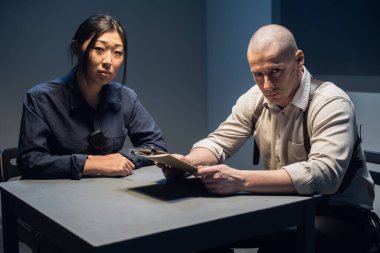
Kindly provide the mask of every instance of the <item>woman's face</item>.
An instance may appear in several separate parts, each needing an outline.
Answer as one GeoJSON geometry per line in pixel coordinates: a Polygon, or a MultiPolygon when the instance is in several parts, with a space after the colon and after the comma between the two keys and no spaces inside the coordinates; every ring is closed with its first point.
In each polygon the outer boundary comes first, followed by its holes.
{"type": "MultiPolygon", "coordinates": [[[[87,79],[88,83],[96,85],[103,85],[108,83],[114,79],[117,74],[119,69],[123,62],[124,58],[124,49],[122,41],[119,35],[116,31],[111,32],[107,32],[101,35],[95,42],[94,46],[90,52],[87,67],[87,79]]],[[[82,51],[85,51],[91,39],[91,38],[85,42],[82,47],[82,51]]]]}

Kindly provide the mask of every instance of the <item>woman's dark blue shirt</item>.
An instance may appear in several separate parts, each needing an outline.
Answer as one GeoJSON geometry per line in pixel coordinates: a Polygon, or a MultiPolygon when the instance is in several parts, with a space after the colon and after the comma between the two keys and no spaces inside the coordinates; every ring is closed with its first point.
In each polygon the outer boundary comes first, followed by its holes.
{"type": "Polygon", "coordinates": [[[88,155],[120,153],[127,157],[139,168],[143,166],[152,165],[150,161],[129,154],[129,149],[123,147],[127,134],[134,148],[154,148],[166,151],[166,145],[161,131],[154,120],[139,101],[136,94],[133,90],[115,82],[103,86],[101,93],[101,101],[97,110],[89,106],[81,94],[76,81],[76,69],[73,69],[70,73],[61,78],[35,86],[27,92],[23,107],[23,112],[20,131],[17,164],[24,178],[63,178],[80,179],[88,155]],[[101,131],[100,146],[93,142],[89,135],[97,131],[101,131]]]}

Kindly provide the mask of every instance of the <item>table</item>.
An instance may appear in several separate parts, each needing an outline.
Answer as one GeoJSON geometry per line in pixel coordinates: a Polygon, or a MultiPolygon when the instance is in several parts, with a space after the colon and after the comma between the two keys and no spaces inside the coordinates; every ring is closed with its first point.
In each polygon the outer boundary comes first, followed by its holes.
{"type": "Polygon", "coordinates": [[[300,252],[314,252],[314,233],[315,205],[319,198],[318,196],[255,195],[244,193],[227,196],[218,196],[207,193],[198,178],[190,178],[180,182],[166,182],[159,168],[152,166],[136,170],[133,175],[123,178],[111,178],[97,177],[78,180],[25,180],[0,183],[2,199],[4,252],[18,252],[17,229],[17,219],[21,218],[37,229],[67,252],[190,252],[217,246],[293,226],[297,226],[300,252]]]}

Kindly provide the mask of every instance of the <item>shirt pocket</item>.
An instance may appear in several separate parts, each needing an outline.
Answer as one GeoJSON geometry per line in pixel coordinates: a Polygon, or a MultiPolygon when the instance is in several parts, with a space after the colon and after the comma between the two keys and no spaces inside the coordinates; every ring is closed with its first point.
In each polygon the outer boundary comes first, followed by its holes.
{"type": "Polygon", "coordinates": [[[113,140],[112,151],[113,149],[112,153],[114,153],[118,152],[123,148],[125,139],[126,139],[126,134],[122,134],[124,135],[114,137],[113,140]]]}
{"type": "Polygon", "coordinates": [[[116,153],[120,151],[123,148],[126,137],[128,133],[128,129],[127,129],[124,127],[118,127],[118,128],[113,130],[113,132],[109,133],[108,141],[107,150],[109,153],[116,153]]]}
{"type": "Polygon", "coordinates": [[[304,145],[304,143],[296,143],[290,140],[288,142],[288,160],[287,164],[290,164],[307,160],[307,156],[306,151],[304,145]]]}
{"type": "Polygon", "coordinates": [[[67,135],[63,134],[59,138],[58,142],[66,152],[66,154],[85,154],[89,153],[90,147],[91,149],[89,142],[89,132],[84,129],[79,129],[79,127],[76,131],[70,130],[70,138],[67,137],[67,135]]]}

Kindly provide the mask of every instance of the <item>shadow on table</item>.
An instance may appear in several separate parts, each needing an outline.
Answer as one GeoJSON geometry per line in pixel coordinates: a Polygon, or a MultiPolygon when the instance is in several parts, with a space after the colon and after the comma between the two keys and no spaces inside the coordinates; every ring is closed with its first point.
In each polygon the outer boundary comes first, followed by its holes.
{"type": "Polygon", "coordinates": [[[172,181],[164,179],[157,181],[156,184],[145,186],[130,188],[127,190],[135,191],[142,194],[159,199],[168,201],[169,200],[176,200],[184,198],[193,197],[215,197],[215,195],[208,193],[203,184],[199,178],[187,178],[187,179],[176,181],[172,181]]]}
{"type": "MultiPolygon", "coordinates": [[[[144,195],[165,201],[178,200],[191,197],[206,197],[217,198],[230,197],[242,195],[252,195],[252,193],[248,192],[240,192],[232,194],[223,195],[213,194],[208,192],[199,178],[185,178],[187,179],[173,181],[164,179],[158,181],[154,184],[145,186],[130,188],[128,190],[137,192],[144,195]]],[[[297,196],[297,194],[281,193],[276,194],[266,193],[256,193],[253,195],[265,196],[297,196]]]]}

